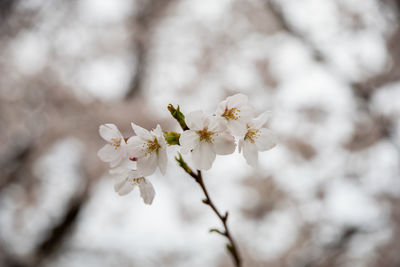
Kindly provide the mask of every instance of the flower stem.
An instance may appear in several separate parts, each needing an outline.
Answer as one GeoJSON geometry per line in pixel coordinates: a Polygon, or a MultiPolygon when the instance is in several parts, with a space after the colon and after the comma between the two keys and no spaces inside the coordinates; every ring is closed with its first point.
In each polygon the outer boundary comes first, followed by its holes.
{"type": "Polygon", "coordinates": [[[208,192],[203,180],[201,171],[197,169],[197,174],[195,179],[202,189],[206,198],[204,200],[203,198],[203,203],[211,207],[211,208],[221,221],[223,225],[224,229],[224,231],[215,231],[227,238],[229,242],[229,244],[227,244],[227,248],[231,255],[234,261],[235,265],[235,266],[240,267],[241,265],[241,258],[240,258],[236,243],[233,239],[228,226],[227,223],[229,213],[227,212],[223,215],[220,213],[211,199],[208,192]]]}
{"type": "Polygon", "coordinates": [[[227,212],[223,215],[219,212],[214,203],[210,197],[207,189],[204,182],[201,171],[198,169],[196,174],[186,163],[182,157],[180,153],[178,158],[177,156],[176,159],[182,169],[184,169],[189,175],[195,179],[195,180],[200,186],[205,196],[202,202],[210,207],[214,212],[223,224],[224,230],[222,231],[214,228],[209,231],[211,232],[215,232],[227,238],[229,242],[227,245],[227,248],[233,260],[236,267],[241,267],[241,258],[236,244],[231,235],[227,222],[229,213],[227,212]]]}

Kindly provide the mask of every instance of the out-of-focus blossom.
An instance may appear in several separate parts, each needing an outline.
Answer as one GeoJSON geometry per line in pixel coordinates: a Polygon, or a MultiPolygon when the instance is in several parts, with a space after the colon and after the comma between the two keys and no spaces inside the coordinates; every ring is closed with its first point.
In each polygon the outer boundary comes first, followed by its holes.
{"type": "Polygon", "coordinates": [[[218,105],[216,113],[219,118],[225,123],[229,130],[231,130],[233,134],[239,136],[243,136],[246,132],[246,126],[248,122],[250,122],[253,116],[253,109],[248,102],[248,96],[239,93],[228,97],[218,105]]]}
{"type": "Polygon", "coordinates": [[[277,141],[276,137],[271,130],[263,127],[268,120],[269,116],[269,112],[264,112],[247,124],[247,131],[244,137],[239,140],[239,152],[243,151],[243,154],[248,164],[252,166],[257,166],[258,162],[258,151],[265,151],[271,149],[276,145],[277,141]]]}
{"type": "Polygon", "coordinates": [[[129,156],[134,159],[137,163],[137,172],[142,176],[148,176],[154,173],[158,167],[163,175],[165,175],[167,166],[167,157],[166,144],[160,124],[153,130],[149,131],[131,122],[132,127],[136,134],[137,135],[130,138],[127,143],[129,156]]]}
{"type": "Polygon", "coordinates": [[[116,177],[116,181],[114,187],[115,191],[121,196],[125,195],[129,193],[137,186],[139,187],[140,194],[145,204],[151,205],[155,195],[155,191],[151,182],[147,179],[143,177],[137,177],[137,171],[131,171],[116,177]]]}
{"type": "Polygon", "coordinates": [[[185,154],[191,152],[192,154],[193,162],[196,168],[206,170],[210,169],[216,157],[216,154],[225,155],[233,153],[236,147],[235,140],[226,127],[216,116],[209,116],[200,111],[195,111],[188,114],[186,118],[186,122],[190,130],[187,130],[182,133],[180,138],[181,152],[185,154]]]}
{"type": "Polygon", "coordinates": [[[110,163],[110,167],[115,167],[122,162],[121,161],[127,157],[127,148],[125,140],[121,133],[118,129],[116,125],[112,124],[104,124],[99,127],[99,134],[104,140],[109,143],[104,146],[98,151],[97,155],[102,161],[110,163]]]}

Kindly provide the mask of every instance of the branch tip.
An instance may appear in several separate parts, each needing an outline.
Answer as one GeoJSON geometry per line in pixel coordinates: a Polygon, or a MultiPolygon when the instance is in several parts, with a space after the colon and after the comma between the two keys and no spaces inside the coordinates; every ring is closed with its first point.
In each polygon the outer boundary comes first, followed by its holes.
{"type": "Polygon", "coordinates": [[[180,108],[178,104],[176,109],[172,104],[169,104],[168,107],[167,107],[171,114],[174,119],[178,122],[182,129],[183,130],[189,130],[188,126],[186,125],[185,118],[184,114],[180,111],[180,108]]]}

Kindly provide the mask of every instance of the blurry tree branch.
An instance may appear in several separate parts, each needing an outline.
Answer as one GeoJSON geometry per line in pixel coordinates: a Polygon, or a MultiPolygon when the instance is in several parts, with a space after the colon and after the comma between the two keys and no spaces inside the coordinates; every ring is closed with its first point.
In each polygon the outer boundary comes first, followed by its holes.
{"type": "MultiPolygon", "coordinates": [[[[384,85],[391,82],[400,80],[400,46],[396,45],[400,42],[400,27],[397,27],[397,29],[390,37],[388,41],[388,50],[392,61],[392,65],[389,71],[384,71],[381,73],[364,81],[351,84],[354,92],[358,97],[358,102],[361,109],[366,114],[370,124],[373,123],[373,131],[370,131],[360,136],[358,132],[355,132],[352,140],[350,140],[346,147],[354,147],[354,144],[362,150],[363,146],[358,145],[363,143],[364,147],[369,146],[381,138],[387,138],[391,142],[398,152],[399,156],[400,156],[399,144],[393,134],[393,128],[394,124],[391,118],[384,118],[372,110],[370,101],[372,93],[384,85]]],[[[272,12],[284,30],[302,41],[311,52],[315,60],[325,62],[327,62],[324,55],[316,45],[289,23],[282,10],[281,6],[274,1],[270,0],[267,0],[266,3],[268,7],[272,12]]],[[[400,5],[398,0],[392,0],[385,4],[392,4],[399,7],[400,5]]],[[[400,8],[397,8],[398,15],[396,16],[400,22],[400,8]]],[[[360,129],[360,127],[356,127],[356,129],[360,129]]]]}
{"type": "Polygon", "coordinates": [[[60,219],[50,226],[45,237],[37,246],[35,250],[29,258],[20,258],[8,252],[6,246],[0,243],[0,252],[2,255],[0,259],[1,266],[8,267],[31,267],[40,266],[60,249],[65,241],[70,235],[70,233],[77,222],[77,217],[88,199],[91,179],[87,179],[81,182],[84,183],[84,188],[81,192],[77,192],[71,199],[60,219]]]}
{"type": "MultiPolygon", "coordinates": [[[[352,137],[345,146],[348,150],[361,150],[366,148],[378,141],[384,138],[390,142],[396,150],[400,159],[400,145],[395,135],[395,122],[396,118],[389,117],[385,117],[374,110],[371,103],[373,94],[382,87],[393,82],[398,82],[400,79],[400,46],[398,45],[400,41],[400,0],[388,0],[380,3],[391,7],[395,7],[397,23],[396,30],[388,37],[387,44],[387,48],[390,58],[390,66],[378,74],[365,80],[351,84],[352,89],[356,97],[360,113],[366,116],[359,116],[359,121],[354,121],[357,125],[352,137]]],[[[347,245],[355,235],[360,234],[360,229],[350,227],[343,230],[342,234],[336,243],[325,249],[322,256],[300,265],[306,267],[317,267],[340,266],[339,256],[346,252],[347,245]]],[[[266,3],[283,29],[302,41],[311,52],[316,61],[327,62],[322,52],[304,35],[297,29],[290,24],[284,14],[278,1],[267,0],[266,3]]],[[[394,260],[388,260],[381,256],[381,263],[394,262],[394,260]]],[[[399,227],[395,227],[394,231],[398,234],[400,232],[399,227]]],[[[389,243],[396,248],[397,241],[389,243]]],[[[393,218],[394,222],[398,222],[398,218],[393,218]]],[[[375,266],[387,266],[384,264],[379,264],[375,266]]],[[[389,248],[390,254],[394,250],[389,248]]],[[[397,168],[400,170],[400,161],[397,168]]]]}
{"type": "Polygon", "coordinates": [[[22,173],[26,170],[29,161],[33,151],[33,145],[31,142],[22,146],[18,146],[15,144],[10,150],[3,158],[3,160],[0,164],[0,191],[10,183],[16,180],[20,175],[22,173]]]}
{"type": "Polygon", "coordinates": [[[313,259],[309,262],[301,266],[304,267],[321,267],[340,266],[340,255],[346,252],[349,243],[355,235],[361,231],[356,227],[349,227],[345,227],[336,242],[333,243],[324,249],[324,253],[318,259],[313,259]]]}
{"type": "Polygon", "coordinates": [[[71,200],[68,206],[65,211],[63,218],[57,223],[52,226],[48,231],[48,236],[37,246],[35,254],[36,261],[36,265],[40,265],[40,263],[44,261],[49,257],[56,253],[61,246],[63,242],[70,234],[76,224],[78,215],[82,209],[86,202],[88,198],[88,194],[90,187],[90,179],[86,179],[83,183],[85,183],[84,188],[81,192],[77,193],[71,200]]]}
{"type": "Polygon", "coordinates": [[[8,17],[13,13],[13,9],[17,3],[19,1],[15,0],[1,0],[0,3],[0,29],[5,24],[3,24],[8,17]]]}
{"type": "Polygon", "coordinates": [[[325,57],[321,51],[307,38],[294,27],[290,24],[284,14],[281,6],[274,1],[270,0],[266,0],[266,4],[268,9],[271,11],[278,23],[282,28],[283,30],[297,38],[303,42],[306,47],[310,50],[312,55],[315,60],[321,62],[326,61],[325,57]]]}
{"type": "Polygon", "coordinates": [[[151,49],[151,44],[152,30],[174,0],[150,0],[148,1],[140,1],[139,10],[133,21],[133,25],[136,30],[136,34],[134,36],[134,43],[136,58],[136,69],[129,86],[129,89],[126,95],[126,99],[131,99],[135,94],[141,90],[145,79],[149,61],[149,49],[151,49]]]}

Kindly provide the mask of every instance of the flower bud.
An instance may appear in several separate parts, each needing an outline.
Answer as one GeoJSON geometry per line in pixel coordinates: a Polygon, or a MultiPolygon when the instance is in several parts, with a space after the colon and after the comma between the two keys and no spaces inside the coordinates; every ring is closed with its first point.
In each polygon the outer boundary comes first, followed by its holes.
{"type": "Polygon", "coordinates": [[[178,104],[176,110],[172,104],[169,104],[168,107],[168,109],[173,117],[175,118],[180,125],[181,127],[184,131],[189,129],[187,125],[186,126],[185,118],[184,114],[180,111],[180,108],[178,104]]]}

